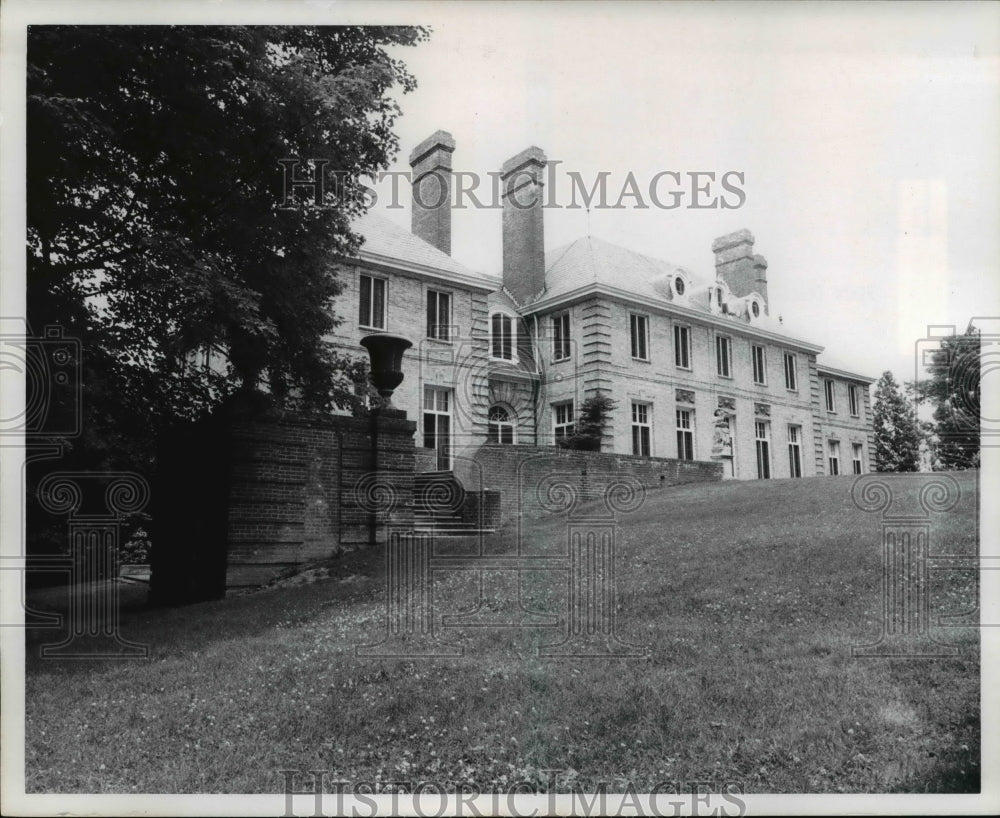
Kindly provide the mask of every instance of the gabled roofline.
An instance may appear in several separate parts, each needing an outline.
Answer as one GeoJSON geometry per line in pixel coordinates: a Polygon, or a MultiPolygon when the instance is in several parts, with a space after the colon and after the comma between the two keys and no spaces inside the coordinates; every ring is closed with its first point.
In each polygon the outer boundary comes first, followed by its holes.
{"type": "Polygon", "coordinates": [[[842,378],[848,380],[852,380],[870,384],[874,383],[879,379],[872,377],[866,376],[837,368],[823,365],[817,361],[817,372],[842,378]]]}
{"type": "Polygon", "coordinates": [[[818,355],[824,350],[823,346],[800,340],[747,323],[739,323],[674,302],[662,302],[599,282],[590,282],[561,295],[536,302],[523,309],[522,314],[532,314],[555,309],[593,295],[604,295],[620,300],[627,301],[664,314],[679,316],[685,319],[705,324],[731,332],[735,332],[756,337],[812,354],[818,355]]]}
{"type": "Polygon", "coordinates": [[[430,266],[401,260],[394,257],[381,255],[362,249],[355,257],[341,257],[341,261],[347,263],[360,263],[365,266],[386,270],[409,273],[421,277],[428,278],[448,284],[458,285],[488,293],[499,289],[500,281],[476,275],[444,270],[430,266]]]}

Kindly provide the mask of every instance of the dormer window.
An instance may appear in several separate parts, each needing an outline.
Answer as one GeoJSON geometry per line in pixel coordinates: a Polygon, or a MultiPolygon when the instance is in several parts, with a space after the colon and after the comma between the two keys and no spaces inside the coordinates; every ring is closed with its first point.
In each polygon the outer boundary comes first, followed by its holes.
{"type": "Polygon", "coordinates": [[[490,357],[497,360],[516,361],[516,326],[514,316],[499,312],[495,312],[491,315],[490,348],[490,357]]]}
{"type": "Polygon", "coordinates": [[[685,284],[683,279],[680,275],[674,278],[674,291],[677,296],[683,296],[685,292],[685,284]]]}
{"type": "Polygon", "coordinates": [[[756,318],[760,316],[760,305],[755,299],[751,304],[751,311],[752,315],[756,318]]]}
{"type": "Polygon", "coordinates": [[[724,314],[728,314],[728,308],[725,302],[725,292],[722,286],[716,286],[711,289],[710,294],[710,301],[715,302],[712,305],[717,312],[724,314]]]}

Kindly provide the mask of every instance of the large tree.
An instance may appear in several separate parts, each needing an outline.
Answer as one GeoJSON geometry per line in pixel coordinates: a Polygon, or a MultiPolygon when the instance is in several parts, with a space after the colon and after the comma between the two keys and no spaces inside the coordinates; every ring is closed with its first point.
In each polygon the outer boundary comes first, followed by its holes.
{"type": "Polygon", "coordinates": [[[110,462],[134,445],[143,448],[157,428],[204,412],[236,390],[265,390],[279,400],[318,409],[349,402],[356,364],[339,356],[323,338],[335,327],[336,257],[352,255],[360,244],[349,223],[365,209],[363,177],[387,168],[398,147],[393,128],[399,109],[392,93],[411,90],[416,82],[393,52],[427,38],[424,29],[405,27],[32,26],[28,38],[27,107],[27,235],[28,319],[34,333],[54,323],[82,342],[85,415],[83,448],[110,462]],[[320,203],[306,189],[293,203],[285,200],[285,159],[303,160],[293,175],[308,178],[311,160],[326,160],[329,183],[320,203]],[[219,349],[228,369],[190,366],[197,350],[219,349]]]}
{"type": "Polygon", "coordinates": [[[981,338],[978,330],[970,324],[965,333],[948,336],[941,339],[939,348],[930,355],[931,361],[926,367],[928,377],[908,386],[919,402],[930,402],[933,406],[933,426],[935,466],[942,469],[962,469],[979,466],[980,434],[980,390],[981,338]]]}
{"type": "Polygon", "coordinates": [[[920,432],[912,405],[904,396],[891,371],[885,371],[876,386],[873,408],[875,459],[876,470],[882,472],[913,472],[919,469],[920,432]]]}

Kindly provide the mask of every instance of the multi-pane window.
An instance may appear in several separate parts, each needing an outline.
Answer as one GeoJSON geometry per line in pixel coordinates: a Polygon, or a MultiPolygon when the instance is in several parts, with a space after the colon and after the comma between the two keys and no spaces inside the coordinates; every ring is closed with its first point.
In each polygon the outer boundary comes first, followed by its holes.
{"type": "Polygon", "coordinates": [[[848,385],[849,408],[851,416],[859,416],[860,412],[860,404],[858,387],[854,385],[848,385]]]}
{"type": "Polygon", "coordinates": [[[514,360],[515,336],[515,327],[514,320],[511,316],[498,312],[491,315],[491,357],[503,360],[514,360]]]}
{"type": "Polygon", "coordinates": [[[643,360],[649,360],[648,347],[648,317],[636,314],[630,314],[630,324],[631,356],[636,359],[643,360]]]}
{"type": "Polygon", "coordinates": [[[451,418],[451,393],[450,389],[426,386],[424,392],[423,431],[423,447],[436,451],[436,469],[447,470],[451,468],[450,434],[451,418]]]}
{"type": "Polygon", "coordinates": [[[633,402],[631,406],[632,412],[632,443],[634,455],[647,456],[651,455],[651,422],[650,418],[651,410],[650,404],[633,402]]]}
{"type": "Polygon", "coordinates": [[[692,410],[676,409],[677,453],[678,459],[685,460],[693,460],[694,456],[692,410]]]}
{"type": "Polygon", "coordinates": [[[716,338],[716,347],[717,369],[719,375],[723,377],[731,377],[732,367],[732,340],[728,336],[718,335],[716,338]]]}
{"type": "Polygon", "coordinates": [[[554,436],[557,442],[562,439],[573,436],[575,429],[574,405],[571,400],[567,402],[559,403],[553,405],[553,414],[554,436]]]}
{"type": "Polygon", "coordinates": [[[786,388],[793,391],[797,390],[797,368],[796,355],[789,353],[784,353],[784,373],[786,388]]]}
{"type": "Polygon", "coordinates": [[[512,445],[516,442],[515,422],[512,414],[506,407],[495,405],[489,409],[488,424],[488,437],[491,442],[512,445]]]}
{"type": "Polygon", "coordinates": [[[788,425],[788,449],[790,476],[794,478],[802,477],[801,464],[801,427],[796,425],[788,425]]]}
{"type": "Polygon", "coordinates": [[[832,476],[840,475],[840,468],[839,464],[840,458],[840,443],[836,440],[828,440],[828,473],[832,476]]]}
{"type": "Polygon", "coordinates": [[[855,442],[852,446],[852,459],[853,473],[859,475],[863,473],[863,445],[855,442]]]}
{"type": "Polygon", "coordinates": [[[751,352],[754,383],[764,385],[766,384],[766,361],[765,346],[751,345],[751,352]]]}
{"type": "Polygon", "coordinates": [[[767,479],[771,478],[770,463],[769,438],[769,423],[765,421],[755,421],[755,438],[756,448],[757,470],[758,479],[767,479]]]}
{"type": "Polygon", "coordinates": [[[835,402],[834,381],[830,379],[825,379],[824,382],[825,400],[826,410],[829,412],[835,412],[835,402]]]}
{"type": "Polygon", "coordinates": [[[680,325],[674,325],[674,332],[675,363],[678,368],[687,369],[691,369],[691,332],[689,327],[680,325]]]}
{"type": "Polygon", "coordinates": [[[447,293],[429,290],[427,294],[427,338],[445,341],[450,340],[451,318],[451,296],[447,293]]]}
{"type": "Polygon", "coordinates": [[[361,275],[359,283],[360,288],[359,305],[359,324],[363,327],[378,329],[386,329],[386,280],[366,275],[361,275]]]}
{"type": "Polygon", "coordinates": [[[559,315],[552,318],[553,360],[563,360],[570,357],[570,316],[568,312],[559,315]]]}

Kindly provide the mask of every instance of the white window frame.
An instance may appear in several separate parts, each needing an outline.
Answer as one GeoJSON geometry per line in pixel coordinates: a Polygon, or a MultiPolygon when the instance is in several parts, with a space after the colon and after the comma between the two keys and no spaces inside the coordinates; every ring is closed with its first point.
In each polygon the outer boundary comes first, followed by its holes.
{"type": "Polygon", "coordinates": [[[864,464],[863,454],[864,450],[863,444],[854,442],[856,443],[852,443],[852,472],[857,475],[863,474],[864,464]]]}
{"type": "Polygon", "coordinates": [[[452,409],[454,402],[454,390],[444,387],[425,385],[423,393],[422,416],[422,424],[423,448],[430,448],[435,451],[435,461],[436,468],[442,468],[442,460],[440,440],[439,417],[444,416],[448,418],[448,431],[444,445],[445,469],[449,469],[453,466],[454,437],[455,433],[452,409]],[[436,446],[427,446],[426,421],[426,415],[434,415],[434,433],[436,446]],[[442,401],[437,400],[442,395],[444,399],[442,409],[442,401]],[[431,405],[428,407],[429,397],[431,405]]]}
{"type": "MultiPolygon", "coordinates": [[[[500,361],[505,361],[515,364],[519,361],[517,352],[518,346],[518,317],[502,310],[494,310],[490,313],[489,322],[489,356],[491,360],[500,361]],[[498,315],[502,321],[508,321],[510,330],[509,337],[510,357],[498,356],[494,354],[497,341],[494,329],[494,319],[498,315]]],[[[501,326],[500,343],[500,351],[503,352],[504,340],[504,334],[501,326]]]]}
{"type": "Polygon", "coordinates": [[[801,440],[802,426],[798,424],[789,424],[787,428],[788,436],[789,464],[789,476],[793,478],[797,478],[802,476],[802,453],[801,440]]]}
{"type": "Polygon", "coordinates": [[[783,353],[785,385],[787,390],[797,392],[797,356],[793,353],[783,353]]]}
{"type": "Polygon", "coordinates": [[[688,371],[692,370],[692,346],[691,342],[692,332],[690,326],[682,324],[674,324],[674,331],[675,359],[675,367],[688,371]]]}
{"type": "Polygon", "coordinates": [[[650,352],[650,323],[649,316],[641,313],[629,312],[629,319],[630,351],[632,359],[647,362],[651,361],[650,352]],[[637,332],[637,327],[641,324],[643,330],[643,334],[641,338],[637,332]],[[635,353],[645,351],[645,356],[635,353]],[[641,350],[636,348],[641,346],[641,350]]]}
{"type": "Polygon", "coordinates": [[[503,403],[497,403],[491,405],[488,410],[488,438],[489,442],[505,445],[517,445],[517,427],[518,425],[516,416],[512,409],[503,403]],[[500,410],[506,414],[507,419],[503,421],[493,419],[494,410],[500,410]],[[503,430],[508,427],[510,430],[510,443],[505,443],[503,439],[503,430]]]}
{"type": "Polygon", "coordinates": [[[574,400],[566,400],[553,403],[552,406],[553,438],[556,443],[563,438],[572,436],[575,432],[576,421],[574,400]],[[559,422],[560,409],[565,409],[568,420],[559,422]],[[563,435],[559,434],[562,429],[563,435]]]}
{"type": "Polygon", "coordinates": [[[571,356],[571,320],[569,311],[564,311],[551,317],[552,339],[552,361],[558,361],[568,360],[571,356]]]}
{"type": "Polygon", "coordinates": [[[753,380],[756,385],[767,386],[767,363],[766,346],[763,345],[751,344],[751,355],[753,375],[753,380]]]}
{"type": "Polygon", "coordinates": [[[652,423],[653,407],[651,403],[644,401],[631,401],[631,408],[632,454],[638,456],[652,456],[652,423]],[[647,451],[642,451],[643,447],[647,451]]]}
{"type": "Polygon", "coordinates": [[[836,476],[841,474],[840,467],[840,440],[831,439],[827,441],[827,452],[828,476],[836,476]]]}
{"type": "Polygon", "coordinates": [[[715,354],[717,366],[717,372],[718,376],[723,378],[732,379],[732,362],[733,340],[731,336],[722,334],[716,334],[715,341],[715,354]],[[727,351],[724,360],[721,354],[722,347],[727,351]],[[725,362],[725,374],[723,371],[723,359],[725,362]]]}
{"type": "Polygon", "coordinates": [[[695,460],[694,413],[694,409],[677,408],[675,412],[675,418],[677,438],[677,459],[682,460],[695,460]]]}
{"type": "Polygon", "coordinates": [[[772,475],[772,470],[770,446],[770,422],[763,420],[755,419],[754,424],[757,473],[758,479],[770,479],[772,475]]]}
{"type": "Polygon", "coordinates": [[[861,405],[859,389],[855,384],[848,384],[849,413],[853,417],[860,417],[860,407],[861,405]]]}
{"type": "Polygon", "coordinates": [[[388,287],[389,283],[387,279],[365,273],[359,273],[358,285],[359,307],[358,315],[359,319],[359,327],[385,331],[388,327],[388,287]],[[374,314],[376,300],[374,296],[377,282],[381,282],[382,292],[382,308],[381,323],[376,323],[374,314]],[[369,289],[369,302],[367,311],[366,320],[362,320],[363,297],[362,280],[367,278],[371,283],[369,289]]]}
{"type": "Polygon", "coordinates": [[[428,288],[426,292],[426,311],[427,323],[426,330],[428,339],[451,343],[452,339],[452,328],[453,296],[452,292],[428,288]],[[446,321],[441,321],[441,298],[446,299],[447,309],[446,321]],[[431,324],[431,316],[432,302],[434,311],[435,322],[431,324]]]}
{"type": "Polygon", "coordinates": [[[835,384],[834,380],[829,378],[824,378],[824,394],[826,411],[830,413],[836,413],[836,407],[835,384]]]}

